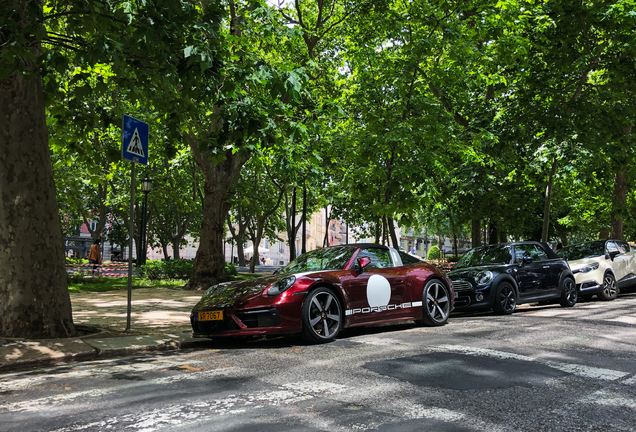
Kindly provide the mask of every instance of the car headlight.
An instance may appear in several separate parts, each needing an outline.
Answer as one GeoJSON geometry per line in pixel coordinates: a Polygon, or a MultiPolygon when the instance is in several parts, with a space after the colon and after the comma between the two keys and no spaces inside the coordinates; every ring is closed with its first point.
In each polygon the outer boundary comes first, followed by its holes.
{"type": "Polygon", "coordinates": [[[485,284],[489,282],[493,279],[494,275],[491,271],[485,271],[477,274],[476,279],[478,284],[485,284]]]}
{"type": "Polygon", "coordinates": [[[280,294],[290,288],[294,284],[296,279],[295,276],[290,276],[281,279],[276,282],[268,289],[267,294],[270,296],[275,296],[280,294]]]}
{"type": "Polygon", "coordinates": [[[577,273],[587,273],[598,269],[599,268],[599,264],[600,263],[596,262],[595,263],[588,265],[577,270],[577,273]]]}

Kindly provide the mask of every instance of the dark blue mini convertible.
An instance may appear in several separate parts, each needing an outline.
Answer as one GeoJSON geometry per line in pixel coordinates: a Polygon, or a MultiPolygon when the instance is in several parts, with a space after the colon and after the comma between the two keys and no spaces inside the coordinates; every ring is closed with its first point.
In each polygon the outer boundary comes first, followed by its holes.
{"type": "Polygon", "coordinates": [[[544,243],[527,241],[523,242],[504,243],[476,248],[466,252],[447,276],[451,279],[456,296],[455,311],[484,310],[491,309],[500,314],[511,314],[519,303],[558,301],[563,307],[573,307],[577,300],[577,290],[573,275],[566,261],[558,256],[544,243]]]}

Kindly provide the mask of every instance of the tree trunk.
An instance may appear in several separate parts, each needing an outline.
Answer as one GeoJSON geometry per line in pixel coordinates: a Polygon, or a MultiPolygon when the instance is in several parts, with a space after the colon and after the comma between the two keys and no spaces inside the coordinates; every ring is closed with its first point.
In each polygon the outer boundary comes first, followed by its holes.
{"type": "Polygon", "coordinates": [[[502,230],[499,234],[499,242],[504,243],[508,242],[508,236],[507,232],[503,231],[502,230]]]}
{"type": "Polygon", "coordinates": [[[498,231],[497,222],[491,219],[490,222],[490,228],[489,233],[488,244],[497,244],[499,239],[498,235],[498,231]]]}
{"type": "Polygon", "coordinates": [[[627,186],[624,167],[621,167],[619,171],[616,173],[614,183],[614,196],[612,201],[611,224],[611,238],[622,240],[623,238],[623,211],[626,205],[627,186]]]}
{"type": "Polygon", "coordinates": [[[449,211],[449,218],[453,239],[454,255],[457,255],[458,243],[457,235],[456,232],[453,217],[452,219],[452,215],[449,211]]]}
{"type": "Polygon", "coordinates": [[[181,238],[176,238],[178,239],[173,239],[172,243],[173,249],[173,259],[178,260],[176,259],[180,259],[180,242],[181,238]]]}
{"type": "Polygon", "coordinates": [[[558,156],[554,155],[551,166],[548,183],[546,188],[544,205],[543,224],[541,240],[543,242],[548,242],[549,231],[550,215],[551,199],[553,187],[554,177],[557,169],[558,161],[557,157],[558,156]]]}
{"type": "Polygon", "coordinates": [[[380,237],[382,233],[382,226],[380,220],[380,218],[379,217],[376,221],[375,232],[375,236],[374,243],[378,244],[380,241],[380,237]]]}
{"type": "MultiPolygon", "coordinates": [[[[16,73],[0,80],[0,169],[0,270],[0,336],[16,338],[57,338],[77,335],[72,318],[71,303],[67,287],[63,241],[51,164],[45,113],[45,106],[41,79],[34,64],[29,64],[27,72],[34,73],[32,77],[16,73]]],[[[24,9],[27,2],[10,1],[8,6],[22,13],[21,26],[32,26],[36,17],[30,17],[24,9]]]]}
{"type": "Polygon", "coordinates": [[[325,234],[323,240],[323,247],[328,247],[329,245],[329,221],[328,206],[326,206],[325,209],[325,218],[326,223],[325,228],[325,234]]]}
{"type": "Polygon", "coordinates": [[[608,228],[604,228],[600,231],[599,235],[599,239],[602,240],[610,238],[610,229],[608,228]]]}
{"type": "Polygon", "coordinates": [[[292,196],[291,211],[287,221],[288,229],[288,239],[290,250],[290,262],[294,260],[297,256],[296,249],[296,235],[297,231],[296,224],[296,188],[294,186],[292,196]],[[289,222],[291,218],[291,223],[289,222]]]}
{"type": "Polygon", "coordinates": [[[169,260],[169,255],[167,249],[168,244],[166,243],[161,243],[165,261],[166,260],[169,260]]]}
{"type": "Polygon", "coordinates": [[[252,258],[250,262],[250,266],[249,273],[255,273],[255,267],[259,260],[259,255],[258,248],[262,239],[264,229],[265,221],[261,220],[256,220],[256,230],[254,238],[252,239],[254,251],[252,258]]]}
{"type": "Polygon", "coordinates": [[[231,150],[226,152],[226,159],[214,165],[209,152],[200,152],[198,140],[191,135],[187,135],[188,142],[197,162],[204,175],[204,195],[202,219],[199,247],[195,258],[193,275],[183,288],[190,290],[204,290],[217,283],[227,280],[227,275],[225,269],[225,260],[222,250],[225,220],[230,207],[227,200],[230,186],[237,181],[241,168],[249,157],[241,152],[233,154],[231,150]]]}
{"type": "Polygon", "coordinates": [[[474,248],[481,246],[481,221],[477,219],[473,219],[472,221],[471,219],[471,247],[474,248]]]}
{"type": "Polygon", "coordinates": [[[400,249],[399,241],[396,234],[394,227],[394,221],[392,218],[388,217],[387,219],[387,223],[392,244],[395,249],[398,250],[400,249]]]}

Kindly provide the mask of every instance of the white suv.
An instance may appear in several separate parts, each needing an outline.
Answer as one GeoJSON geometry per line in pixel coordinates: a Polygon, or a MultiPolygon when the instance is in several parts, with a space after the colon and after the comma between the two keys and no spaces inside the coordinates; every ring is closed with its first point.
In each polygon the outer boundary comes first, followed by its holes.
{"type": "Polygon", "coordinates": [[[636,283],[636,253],[625,241],[609,239],[583,243],[566,247],[557,252],[559,256],[567,260],[575,279],[580,297],[590,297],[595,294],[602,300],[612,300],[616,298],[619,289],[636,283]]]}

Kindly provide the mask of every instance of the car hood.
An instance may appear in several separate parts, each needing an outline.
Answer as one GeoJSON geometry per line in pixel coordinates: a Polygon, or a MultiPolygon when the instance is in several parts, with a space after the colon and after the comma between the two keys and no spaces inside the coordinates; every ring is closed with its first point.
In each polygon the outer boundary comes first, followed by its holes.
{"type": "Polygon", "coordinates": [[[304,273],[297,273],[269,275],[249,280],[220,283],[209,288],[198,303],[193,309],[192,313],[213,308],[239,308],[245,306],[249,301],[262,296],[264,291],[275,282],[285,277],[294,275],[297,278],[319,272],[306,272],[304,273]]]}
{"type": "Polygon", "coordinates": [[[598,257],[585,258],[577,260],[573,260],[567,262],[570,267],[572,271],[573,270],[595,263],[600,262],[606,258],[603,256],[596,256],[598,257]]]}
{"type": "Polygon", "coordinates": [[[479,266],[463,268],[451,271],[447,275],[451,280],[455,280],[459,279],[474,282],[477,275],[482,272],[486,271],[490,271],[494,273],[502,273],[506,272],[508,265],[502,265],[498,264],[500,265],[479,266]]]}

